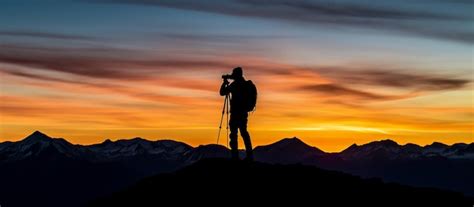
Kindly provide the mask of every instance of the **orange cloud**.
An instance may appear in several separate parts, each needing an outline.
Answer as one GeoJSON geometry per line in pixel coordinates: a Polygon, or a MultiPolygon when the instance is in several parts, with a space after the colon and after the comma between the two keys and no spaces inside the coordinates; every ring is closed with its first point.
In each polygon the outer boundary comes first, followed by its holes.
{"type": "MultiPolygon", "coordinates": [[[[422,97],[442,92],[457,91],[471,98],[473,93],[463,90],[473,80],[447,76],[441,76],[414,71],[408,72],[383,71],[372,68],[308,66],[303,67],[250,56],[226,56],[210,61],[204,58],[188,57],[169,59],[157,58],[150,54],[127,56],[128,52],[109,49],[104,52],[76,50],[52,50],[48,48],[34,48],[10,47],[0,53],[0,73],[2,89],[0,95],[1,125],[0,140],[16,140],[33,130],[42,130],[83,143],[98,142],[107,137],[141,136],[155,138],[174,138],[194,144],[214,143],[223,100],[217,91],[221,83],[220,75],[229,72],[233,66],[243,66],[246,76],[255,82],[259,90],[259,100],[256,112],[251,115],[249,124],[256,144],[264,144],[286,136],[299,136],[311,143],[329,151],[339,149],[356,141],[390,138],[418,143],[425,143],[430,140],[455,142],[472,140],[473,114],[472,104],[456,103],[449,107],[441,107],[434,105],[399,105],[400,101],[422,97]]],[[[435,99],[439,102],[449,102],[450,100],[435,99]]]]}

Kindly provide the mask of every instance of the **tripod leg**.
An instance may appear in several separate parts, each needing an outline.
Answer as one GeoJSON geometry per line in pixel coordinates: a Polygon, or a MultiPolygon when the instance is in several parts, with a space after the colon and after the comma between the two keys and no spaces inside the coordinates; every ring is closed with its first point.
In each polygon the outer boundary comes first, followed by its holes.
{"type": "Polygon", "coordinates": [[[227,99],[227,103],[226,101],[227,107],[226,106],[227,110],[226,114],[227,112],[226,116],[227,114],[227,118],[226,122],[227,121],[226,129],[227,133],[226,131],[227,135],[227,147],[229,147],[229,108],[230,104],[228,99],[229,99],[228,95],[229,96],[228,94],[226,97],[227,99]]]}
{"type": "Polygon", "coordinates": [[[227,107],[228,103],[228,95],[226,95],[224,102],[224,104],[222,110],[220,122],[219,127],[217,139],[217,144],[219,144],[219,142],[222,126],[223,119],[226,107],[227,107]]]}

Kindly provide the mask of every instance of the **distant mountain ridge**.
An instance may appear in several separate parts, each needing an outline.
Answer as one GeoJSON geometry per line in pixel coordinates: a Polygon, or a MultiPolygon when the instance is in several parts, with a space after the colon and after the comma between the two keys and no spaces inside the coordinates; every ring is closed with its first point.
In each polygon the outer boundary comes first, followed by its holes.
{"type": "MultiPolygon", "coordinates": [[[[195,161],[203,158],[214,157],[226,157],[227,148],[223,146],[210,144],[193,147],[185,143],[171,140],[162,140],[152,141],[137,137],[132,139],[123,139],[115,141],[107,140],[99,144],[87,145],[74,145],[62,138],[52,138],[41,132],[36,131],[24,139],[16,142],[6,142],[0,143],[0,162],[16,161],[29,158],[37,157],[45,153],[55,154],[67,158],[92,161],[111,161],[129,158],[136,156],[155,156],[165,159],[195,161]]],[[[330,153],[339,155],[343,160],[366,159],[380,158],[395,159],[411,159],[431,157],[442,157],[452,159],[474,159],[474,143],[467,144],[463,143],[458,143],[451,146],[437,142],[423,147],[415,144],[400,145],[392,140],[380,140],[361,145],[354,144],[339,153],[330,153]]],[[[308,159],[329,154],[315,147],[310,146],[294,136],[293,138],[286,138],[269,145],[259,146],[254,149],[257,156],[261,161],[269,162],[288,163],[302,162],[308,159]]]]}
{"type": "Polygon", "coordinates": [[[218,145],[204,145],[197,147],[192,147],[182,142],[170,140],[162,140],[152,141],[137,137],[130,139],[123,139],[115,141],[107,140],[99,144],[85,145],[74,145],[61,138],[52,138],[41,132],[36,131],[24,139],[16,142],[6,142],[0,143],[0,162],[4,162],[17,161],[27,159],[34,159],[43,156],[54,156],[78,160],[83,160],[95,162],[114,161],[126,159],[138,156],[153,156],[156,158],[175,160],[190,159],[189,161],[197,160],[208,156],[212,157],[216,156],[221,157],[222,153],[217,155],[212,155],[213,153],[204,153],[201,148],[206,148],[212,151],[224,151],[228,148],[218,145]]]}
{"type": "Polygon", "coordinates": [[[376,141],[366,144],[360,146],[355,144],[352,145],[348,148],[339,153],[346,159],[365,159],[375,157],[385,157],[391,159],[402,159],[400,158],[410,159],[424,157],[442,157],[456,159],[474,159],[474,151],[471,149],[474,147],[474,143],[467,144],[463,143],[452,144],[451,146],[437,142],[423,147],[418,145],[409,143],[410,144],[401,145],[391,140],[383,140],[381,141],[376,141]]]}

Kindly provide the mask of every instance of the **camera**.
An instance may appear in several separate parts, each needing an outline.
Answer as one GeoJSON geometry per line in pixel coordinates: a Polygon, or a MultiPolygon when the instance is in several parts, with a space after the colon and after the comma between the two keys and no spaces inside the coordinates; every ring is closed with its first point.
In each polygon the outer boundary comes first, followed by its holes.
{"type": "Polygon", "coordinates": [[[232,75],[228,74],[224,74],[223,76],[222,74],[222,79],[233,79],[232,75]]]}

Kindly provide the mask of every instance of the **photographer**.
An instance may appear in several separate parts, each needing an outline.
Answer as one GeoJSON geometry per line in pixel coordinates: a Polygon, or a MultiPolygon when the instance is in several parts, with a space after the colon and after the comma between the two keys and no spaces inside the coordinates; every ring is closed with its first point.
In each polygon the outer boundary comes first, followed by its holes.
{"type": "Polygon", "coordinates": [[[245,160],[252,161],[253,157],[252,146],[250,136],[247,130],[248,112],[255,110],[257,92],[254,84],[250,81],[246,81],[243,76],[242,68],[238,67],[234,68],[231,75],[222,75],[223,81],[220,90],[220,96],[228,96],[230,93],[230,119],[229,123],[230,131],[230,136],[229,134],[232,159],[239,160],[238,143],[238,131],[239,129],[243,139],[246,151],[246,156],[245,160]],[[233,81],[230,85],[228,79],[232,79],[233,81]]]}

